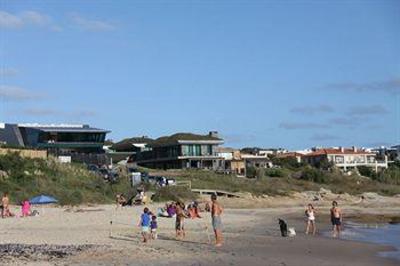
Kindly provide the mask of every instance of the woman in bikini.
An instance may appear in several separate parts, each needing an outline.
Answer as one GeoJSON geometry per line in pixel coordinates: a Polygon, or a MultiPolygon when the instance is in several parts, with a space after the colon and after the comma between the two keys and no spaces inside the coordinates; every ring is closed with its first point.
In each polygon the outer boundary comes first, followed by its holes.
{"type": "Polygon", "coordinates": [[[307,219],[306,234],[310,234],[309,233],[312,229],[312,234],[315,235],[316,231],[315,219],[315,215],[316,213],[314,208],[312,204],[308,204],[307,208],[306,208],[305,212],[307,219]]]}

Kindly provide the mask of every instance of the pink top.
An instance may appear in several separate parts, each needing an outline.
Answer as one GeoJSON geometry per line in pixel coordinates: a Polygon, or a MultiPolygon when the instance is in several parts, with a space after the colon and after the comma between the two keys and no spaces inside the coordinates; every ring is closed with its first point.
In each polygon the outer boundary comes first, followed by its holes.
{"type": "Polygon", "coordinates": [[[22,215],[24,216],[28,216],[30,213],[30,205],[29,200],[28,202],[27,200],[23,202],[22,209],[22,215]]]}

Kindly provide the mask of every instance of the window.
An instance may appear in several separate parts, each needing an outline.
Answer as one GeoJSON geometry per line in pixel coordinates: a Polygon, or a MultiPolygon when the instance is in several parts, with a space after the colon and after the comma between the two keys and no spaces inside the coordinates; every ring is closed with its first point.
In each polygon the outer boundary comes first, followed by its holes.
{"type": "Polygon", "coordinates": [[[335,156],[335,163],[344,163],[344,157],[342,156],[335,156]]]}

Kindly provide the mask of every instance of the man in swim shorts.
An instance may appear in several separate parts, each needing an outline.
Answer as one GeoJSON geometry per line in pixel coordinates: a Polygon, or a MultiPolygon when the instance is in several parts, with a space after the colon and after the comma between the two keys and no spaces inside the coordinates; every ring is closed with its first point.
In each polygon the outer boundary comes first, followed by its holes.
{"type": "Polygon", "coordinates": [[[336,237],[340,235],[341,228],[342,222],[342,212],[340,208],[338,207],[338,203],[335,201],[332,202],[332,207],[330,210],[331,221],[333,228],[333,237],[336,237]]]}
{"type": "Polygon", "coordinates": [[[217,195],[213,194],[211,196],[211,202],[212,200],[211,207],[211,211],[212,225],[214,230],[216,241],[216,247],[218,247],[222,246],[223,241],[222,228],[223,230],[221,215],[223,211],[223,209],[221,205],[217,201],[217,195]]]}

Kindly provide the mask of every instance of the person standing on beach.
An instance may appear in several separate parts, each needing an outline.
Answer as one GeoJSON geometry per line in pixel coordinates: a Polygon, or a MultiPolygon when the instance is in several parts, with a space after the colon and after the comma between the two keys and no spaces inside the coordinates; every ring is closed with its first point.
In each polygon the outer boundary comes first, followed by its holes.
{"type": "Polygon", "coordinates": [[[184,217],[185,218],[184,208],[184,204],[180,202],[176,202],[176,221],[175,225],[176,233],[176,238],[185,238],[184,217]]]}
{"type": "Polygon", "coordinates": [[[304,233],[309,234],[309,233],[312,228],[312,232],[314,236],[316,232],[315,217],[315,213],[316,213],[314,208],[312,204],[308,204],[307,208],[306,208],[305,212],[307,219],[307,223],[306,232],[304,233]]]}
{"type": "Polygon", "coordinates": [[[222,207],[217,200],[217,195],[212,193],[211,198],[211,202],[212,200],[211,207],[211,211],[212,225],[214,230],[216,241],[216,247],[218,247],[222,246],[223,241],[222,228],[222,224],[221,215],[223,211],[222,207]]]}
{"type": "Polygon", "coordinates": [[[144,208],[143,214],[141,216],[138,226],[142,227],[141,228],[143,240],[143,242],[148,242],[149,239],[150,229],[151,216],[148,208],[144,208]]]}
{"type": "Polygon", "coordinates": [[[342,212],[340,208],[338,207],[338,203],[335,201],[332,202],[332,207],[330,210],[331,221],[333,226],[333,237],[337,237],[340,235],[342,222],[342,212]]]}

